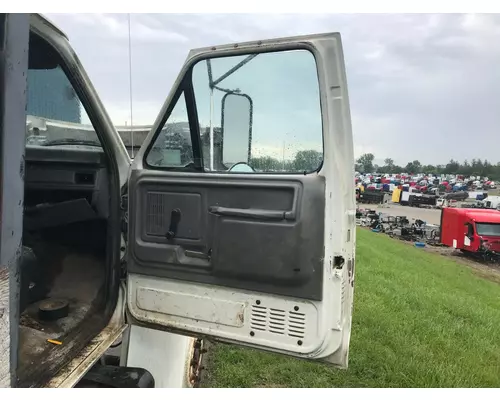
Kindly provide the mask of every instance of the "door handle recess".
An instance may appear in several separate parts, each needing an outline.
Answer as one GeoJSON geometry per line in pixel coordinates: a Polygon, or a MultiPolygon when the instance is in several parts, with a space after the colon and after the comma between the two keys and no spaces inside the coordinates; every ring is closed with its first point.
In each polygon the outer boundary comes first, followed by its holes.
{"type": "Polygon", "coordinates": [[[209,212],[216,215],[223,216],[237,217],[244,218],[262,220],[277,220],[275,221],[288,220],[293,219],[295,213],[290,212],[275,210],[251,209],[230,208],[217,206],[209,206],[209,212]]]}
{"type": "Polygon", "coordinates": [[[171,212],[171,216],[169,228],[168,232],[166,233],[166,237],[168,240],[172,240],[177,234],[178,226],[181,219],[181,210],[177,208],[178,209],[173,209],[171,212]]]}

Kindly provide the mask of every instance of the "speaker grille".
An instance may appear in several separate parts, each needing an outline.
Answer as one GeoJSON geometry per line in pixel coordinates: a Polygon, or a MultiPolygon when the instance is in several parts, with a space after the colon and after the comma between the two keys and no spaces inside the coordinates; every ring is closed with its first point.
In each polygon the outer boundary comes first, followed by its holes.
{"type": "Polygon", "coordinates": [[[164,194],[162,193],[149,192],[147,194],[146,205],[147,203],[146,224],[146,230],[147,234],[152,235],[162,236],[166,233],[168,221],[166,221],[165,214],[164,194]]]}

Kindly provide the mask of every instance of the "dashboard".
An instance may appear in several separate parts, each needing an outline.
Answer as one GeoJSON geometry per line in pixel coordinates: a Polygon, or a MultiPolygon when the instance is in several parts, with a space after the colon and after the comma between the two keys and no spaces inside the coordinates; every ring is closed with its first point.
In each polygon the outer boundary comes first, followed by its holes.
{"type": "Polygon", "coordinates": [[[55,203],[75,199],[86,199],[97,212],[100,217],[107,218],[109,203],[109,182],[107,170],[105,152],[99,147],[74,145],[54,146],[41,146],[27,145],[25,153],[25,205],[34,205],[42,203],[55,203]]]}

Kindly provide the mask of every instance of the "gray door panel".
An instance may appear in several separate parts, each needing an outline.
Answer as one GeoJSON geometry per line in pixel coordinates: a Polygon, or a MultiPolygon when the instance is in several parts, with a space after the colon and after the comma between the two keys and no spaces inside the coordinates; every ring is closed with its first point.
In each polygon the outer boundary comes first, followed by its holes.
{"type": "Polygon", "coordinates": [[[133,170],[131,178],[131,188],[135,189],[130,193],[129,204],[130,215],[129,238],[130,254],[128,271],[139,274],[184,280],[314,300],[322,300],[324,216],[325,204],[325,179],[318,175],[297,176],[241,175],[236,176],[225,174],[216,175],[145,170],[133,170]]]}

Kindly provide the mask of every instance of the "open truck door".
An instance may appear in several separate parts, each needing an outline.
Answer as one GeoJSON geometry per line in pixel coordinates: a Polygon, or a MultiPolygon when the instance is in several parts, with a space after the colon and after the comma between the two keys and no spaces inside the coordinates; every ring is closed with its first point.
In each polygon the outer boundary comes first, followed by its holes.
{"type": "Polygon", "coordinates": [[[236,44],[192,50],[150,133],[134,160],[129,179],[128,214],[127,313],[130,324],[242,345],[301,358],[320,360],[343,368],[347,368],[353,296],[355,251],[355,206],[353,146],[345,70],[340,35],[335,33],[236,44]]]}

